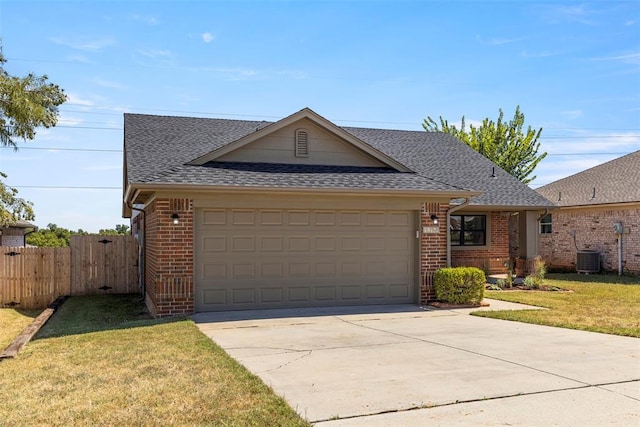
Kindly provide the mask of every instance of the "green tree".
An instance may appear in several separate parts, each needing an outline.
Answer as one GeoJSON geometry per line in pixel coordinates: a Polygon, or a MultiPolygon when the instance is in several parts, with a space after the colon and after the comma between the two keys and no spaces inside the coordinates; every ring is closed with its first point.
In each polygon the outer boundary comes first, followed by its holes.
{"type": "Polygon", "coordinates": [[[100,235],[129,235],[130,233],[129,226],[128,226],[124,224],[117,224],[114,229],[100,229],[98,233],[100,235]]]}
{"type": "Polygon", "coordinates": [[[538,154],[540,146],[538,140],[543,129],[534,130],[530,126],[524,131],[524,115],[517,106],[513,119],[507,123],[503,120],[504,114],[500,108],[497,122],[485,118],[480,126],[476,127],[472,125],[466,130],[465,117],[462,117],[460,129],[450,124],[440,116],[439,123],[429,117],[423,121],[423,127],[426,131],[433,132],[441,131],[454,136],[492,161],[506,171],[527,185],[537,177],[531,175],[542,159],[546,158],[547,152],[538,154]]]}
{"type": "MultiPolygon", "coordinates": [[[[16,140],[21,140],[25,141],[35,139],[37,127],[54,127],[58,118],[58,106],[65,102],[67,98],[62,89],[53,83],[49,83],[46,75],[39,76],[31,73],[23,77],[13,76],[6,71],[4,66],[6,62],[0,45],[0,146],[18,148],[16,140]]],[[[32,220],[34,215],[31,203],[17,197],[17,190],[0,182],[0,225],[12,224],[21,219],[32,220]]],[[[2,174],[2,178],[7,178],[6,174],[2,174]]]]}
{"type": "Polygon", "coordinates": [[[19,219],[21,219],[29,221],[34,219],[35,217],[32,203],[18,197],[18,190],[7,185],[2,181],[8,176],[0,171],[0,227],[13,224],[19,219]]]}
{"type": "Polygon", "coordinates": [[[72,234],[76,234],[69,230],[59,227],[55,224],[48,224],[47,229],[41,229],[36,232],[28,234],[26,238],[27,244],[40,247],[68,247],[70,244],[70,239],[72,234]]]}

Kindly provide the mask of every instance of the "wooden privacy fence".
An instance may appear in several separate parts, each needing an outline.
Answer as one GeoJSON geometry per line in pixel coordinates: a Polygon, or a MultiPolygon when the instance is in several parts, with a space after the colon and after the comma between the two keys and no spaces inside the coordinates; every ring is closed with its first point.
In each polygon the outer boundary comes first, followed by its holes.
{"type": "Polygon", "coordinates": [[[59,296],[66,295],[88,295],[138,292],[137,253],[137,246],[133,236],[90,236],[72,236],[70,247],[60,248],[0,247],[0,307],[12,307],[28,309],[45,307],[59,296]]]}

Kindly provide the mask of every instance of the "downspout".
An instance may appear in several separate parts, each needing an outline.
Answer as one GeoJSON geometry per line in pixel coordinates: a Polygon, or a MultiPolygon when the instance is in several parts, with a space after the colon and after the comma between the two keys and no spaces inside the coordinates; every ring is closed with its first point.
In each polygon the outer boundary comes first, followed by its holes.
{"type": "Polygon", "coordinates": [[[463,208],[469,204],[471,200],[471,197],[466,197],[465,202],[457,206],[451,207],[447,210],[446,217],[446,233],[447,261],[446,263],[447,267],[451,267],[451,244],[449,232],[450,232],[450,215],[455,212],[463,208]]]}
{"type": "Polygon", "coordinates": [[[34,233],[38,231],[38,227],[35,227],[31,229],[31,231],[24,233],[23,238],[23,246],[26,247],[27,245],[26,239],[28,235],[34,233]]]}
{"type": "Polygon", "coordinates": [[[622,247],[622,241],[623,233],[619,233],[617,237],[618,237],[618,275],[622,277],[623,271],[623,265],[622,258],[623,254],[622,247]]]}
{"type": "Polygon", "coordinates": [[[545,216],[548,214],[549,210],[550,209],[545,209],[544,213],[539,216],[537,222],[540,223],[540,222],[544,217],[545,216]]]}

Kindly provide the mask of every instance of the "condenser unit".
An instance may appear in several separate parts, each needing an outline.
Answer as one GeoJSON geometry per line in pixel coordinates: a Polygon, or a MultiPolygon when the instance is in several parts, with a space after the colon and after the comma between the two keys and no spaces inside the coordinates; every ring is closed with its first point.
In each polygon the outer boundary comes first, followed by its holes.
{"type": "Polygon", "coordinates": [[[588,250],[584,250],[582,251],[578,251],[577,254],[576,271],[579,273],[600,273],[600,253],[596,251],[588,250]]]}

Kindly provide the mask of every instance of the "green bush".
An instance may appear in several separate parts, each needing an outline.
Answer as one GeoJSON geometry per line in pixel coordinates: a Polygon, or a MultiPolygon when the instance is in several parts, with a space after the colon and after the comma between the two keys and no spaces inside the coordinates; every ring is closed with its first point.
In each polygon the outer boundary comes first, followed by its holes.
{"type": "Polygon", "coordinates": [[[472,267],[457,267],[453,268],[443,268],[436,271],[434,278],[434,286],[437,300],[457,304],[478,304],[483,300],[486,280],[484,272],[478,268],[472,267]]]}

